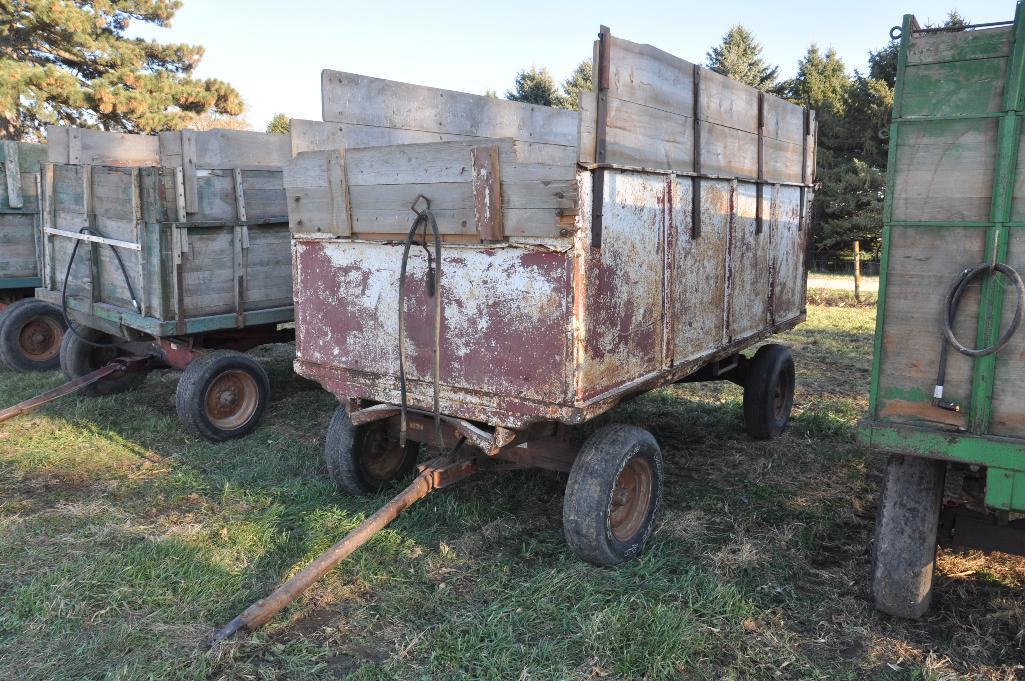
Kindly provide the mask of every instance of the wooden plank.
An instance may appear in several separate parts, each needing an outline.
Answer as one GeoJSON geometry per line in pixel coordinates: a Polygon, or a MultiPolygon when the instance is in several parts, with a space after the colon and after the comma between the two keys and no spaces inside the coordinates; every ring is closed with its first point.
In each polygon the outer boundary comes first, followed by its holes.
{"type": "Polygon", "coordinates": [[[6,205],[14,209],[18,209],[24,206],[21,183],[21,175],[19,165],[19,152],[18,143],[13,141],[3,141],[4,167],[6,182],[7,196],[6,205]]]}
{"type": "MultiPolygon", "coordinates": [[[[891,230],[890,253],[887,275],[887,302],[882,322],[882,349],[879,377],[879,417],[900,422],[930,422],[964,427],[965,412],[957,414],[933,407],[931,401],[936,375],[938,354],[944,339],[940,332],[943,297],[961,268],[983,260],[985,230],[953,227],[908,227],[892,226],[891,230]]],[[[966,405],[971,391],[973,359],[952,351],[948,359],[944,398],[966,405]]],[[[976,335],[980,285],[977,281],[966,288],[954,326],[955,335],[971,345],[976,335]]]]}
{"type": "Polygon", "coordinates": [[[906,57],[906,64],[911,65],[970,60],[1009,56],[1012,34],[1012,27],[996,27],[969,31],[943,32],[920,34],[912,34],[909,39],[906,57]]]}
{"type": "Polygon", "coordinates": [[[608,97],[608,121],[606,129],[606,163],[645,168],[689,171],[693,166],[694,138],[694,127],[692,118],[631,102],[608,97]]]}
{"type": "Polygon", "coordinates": [[[584,164],[595,163],[595,158],[597,107],[597,95],[593,92],[581,92],[579,96],[580,112],[579,152],[578,157],[579,162],[584,164]]]}
{"type": "Polygon", "coordinates": [[[35,235],[37,231],[35,216],[28,214],[0,214],[0,278],[27,278],[39,275],[35,235]]]}
{"type": "Polygon", "coordinates": [[[893,183],[892,220],[986,220],[989,216],[995,160],[997,121],[993,119],[971,119],[958,121],[927,121],[901,124],[898,128],[896,157],[892,171],[893,183]]]}
{"type": "Polygon", "coordinates": [[[701,125],[702,134],[701,151],[701,172],[711,175],[748,178],[752,179],[757,177],[757,133],[704,121],[701,125]]]}
{"type": "Polygon", "coordinates": [[[185,203],[185,214],[199,212],[198,166],[196,160],[196,132],[183,129],[181,133],[181,148],[185,203]]]}
{"type": "Polygon", "coordinates": [[[159,144],[156,136],[103,131],[61,126],[47,126],[47,152],[49,162],[60,163],[115,166],[154,166],[160,163],[159,144]]]}
{"type": "Polygon", "coordinates": [[[510,137],[519,140],[557,144],[576,148],[578,141],[578,116],[576,112],[421,86],[324,69],[322,78],[323,120],[333,122],[492,138],[510,137]]]}
{"type": "Polygon", "coordinates": [[[405,144],[414,144],[447,141],[471,141],[487,139],[485,137],[381,127],[376,126],[292,119],[290,133],[291,153],[293,157],[300,152],[343,148],[347,149],[405,144]]]}
{"type": "Polygon", "coordinates": [[[504,240],[502,201],[502,194],[500,180],[499,149],[497,145],[481,145],[472,147],[470,151],[472,167],[472,189],[476,227],[482,241],[486,243],[504,240]]]}
{"type": "Polygon", "coordinates": [[[1000,111],[1002,106],[1007,58],[993,58],[966,61],[923,64],[906,67],[901,105],[901,115],[905,117],[923,115],[938,116],[982,114],[1000,111]]]}
{"type": "Polygon", "coordinates": [[[691,117],[694,112],[693,87],[693,64],[650,45],[640,44],[610,36],[609,96],[666,112],[691,117]]]}
{"type": "Polygon", "coordinates": [[[764,122],[766,138],[799,144],[803,143],[804,132],[803,119],[804,111],[802,107],[768,94],[763,94],[762,98],[764,102],[764,122]]]}
{"type": "Polygon", "coordinates": [[[710,70],[704,68],[701,75],[702,95],[698,110],[698,116],[701,120],[753,134],[757,133],[757,110],[758,90],[710,70]]]}
{"type": "Polygon", "coordinates": [[[346,178],[346,162],[343,148],[332,151],[313,151],[301,152],[285,167],[283,179],[286,195],[290,229],[298,233],[323,232],[345,237],[352,233],[351,205],[349,198],[349,184],[346,178]]]}
{"type": "Polygon", "coordinates": [[[246,214],[245,193],[242,176],[242,171],[236,167],[233,171],[233,176],[235,193],[236,209],[236,217],[241,221],[246,221],[246,214]]]}

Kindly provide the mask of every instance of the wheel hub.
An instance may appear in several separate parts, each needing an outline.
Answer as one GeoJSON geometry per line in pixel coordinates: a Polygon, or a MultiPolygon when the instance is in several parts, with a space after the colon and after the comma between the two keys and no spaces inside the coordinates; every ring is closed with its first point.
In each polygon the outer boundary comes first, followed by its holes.
{"type": "Polygon", "coordinates": [[[610,524],[612,533],[618,541],[625,543],[634,537],[643,526],[648,515],[653,498],[654,478],[650,463],[645,458],[635,457],[623,468],[618,477],[611,497],[610,524]]]}
{"type": "Polygon", "coordinates": [[[371,429],[367,434],[360,449],[361,467],[368,476],[376,480],[385,481],[390,481],[401,468],[407,452],[390,438],[386,429],[378,426],[371,429]]]}
{"type": "Polygon", "coordinates": [[[246,424],[253,416],[256,411],[259,399],[259,390],[255,380],[247,372],[232,369],[219,375],[209,384],[204,401],[207,416],[213,426],[223,430],[234,430],[246,424]]]}
{"type": "Polygon", "coordinates": [[[35,361],[46,361],[56,356],[59,352],[63,333],[59,325],[52,319],[42,317],[31,320],[23,326],[18,335],[19,348],[24,355],[35,361]]]}

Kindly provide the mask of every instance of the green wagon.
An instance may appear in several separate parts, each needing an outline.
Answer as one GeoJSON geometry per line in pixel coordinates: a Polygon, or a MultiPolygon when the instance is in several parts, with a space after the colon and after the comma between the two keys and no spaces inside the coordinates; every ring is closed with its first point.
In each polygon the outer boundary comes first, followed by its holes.
{"type": "Polygon", "coordinates": [[[39,166],[46,158],[46,145],[3,140],[0,144],[0,364],[17,371],[51,370],[57,367],[65,323],[56,307],[33,298],[33,289],[40,285],[42,268],[39,199],[39,166]]]}
{"type": "Polygon", "coordinates": [[[923,29],[911,14],[890,35],[901,37],[890,139],[881,274],[869,413],[859,429],[861,442],[891,455],[885,473],[874,545],[873,594],[877,608],[897,616],[918,617],[929,607],[936,542],[1025,553],[1025,533],[1015,515],[1025,510],[1025,331],[1020,330],[1025,265],[1025,148],[1022,118],[1025,114],[1025,17],[1020,3],[1013,21],[951,29],[923,29]],[[972,497],[986,510],[973,510],[972,497]]]}

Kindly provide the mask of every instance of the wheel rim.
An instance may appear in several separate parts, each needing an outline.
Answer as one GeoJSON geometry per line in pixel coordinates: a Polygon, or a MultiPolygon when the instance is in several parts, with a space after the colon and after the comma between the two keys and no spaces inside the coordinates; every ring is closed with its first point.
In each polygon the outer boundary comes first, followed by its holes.
{"type": "Polygon", "coordinates": [[[219,374],[210,384],[205,393],[204,404],[207,417],[213,426],[222,430],[235,430],[247,424],[255,413],[259,402],[259,390],[255,379],[244,370],[232,369],[219,374]]]}
{"type": "Polygon", "coordinates": [[[612,533],[618,541],[625,543],[632,539],[644,525],[648,516],[653,495],[653,474],[650,463],[640,456],[635,456],[620,472],[613,491],[610,512],[610,524],[612,533]]]}
{"type": "Polygon", "coordinates": [[[390,439],[386,428],[378,426],[369,429],[362,441],[360,450],[357,454],[360,458],[360,466],[366,477],[373,481],[389,481],[394,479],[401,470],[407,454],[406,450],[390,439]]]}
{"type": "Polygon", "coordinates": [[[56,321],[47,317],[38,317],[28,321],[21,329],[18,335],[18,343],[20,351],[27,357],[36,362],[46,361],[56,357],[59,353],[63,335],[63,331],[56,321]]]}
{"type": "Polygon", "coordinates": [[[787,405],[790,388],[790,380],[789,375],[785,370],[778,375],[773,396],[773,407],[776,420],[779,421],[786,418],[787,405]]]}

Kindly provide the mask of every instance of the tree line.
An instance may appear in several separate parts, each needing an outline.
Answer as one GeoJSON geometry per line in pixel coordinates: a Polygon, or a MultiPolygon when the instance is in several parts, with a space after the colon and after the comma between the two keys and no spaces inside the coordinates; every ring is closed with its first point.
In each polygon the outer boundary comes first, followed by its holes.
{"type": "MultiPolygon", "coordinates": [[[[891,40],[868,54],[867,69],[850,71],[834,49],[812,44],[798,62],[794,78],[779,79],[779,66],[765,62],[761,46],[751,31],[739,24],[729,29],[719,42],[706,53],[705,67],[766,92],[816,110],[819,127],[816,179],[820,186],[814,197],[811,215],[816,259],[822,261],[849,255],[856,240],[863,250],[877,255],[880,244],[889,130],[897,63],[898,41],[891,40]]],[[[580,90],[591,90],[591,60],[585,60],[559,85],[546,68],[521,69],[506,97],[511,100],[565,108],[578,108],[580,90]]],[[[941,25],[955,29],[969,24],[955,9],[941,25]]]]}

